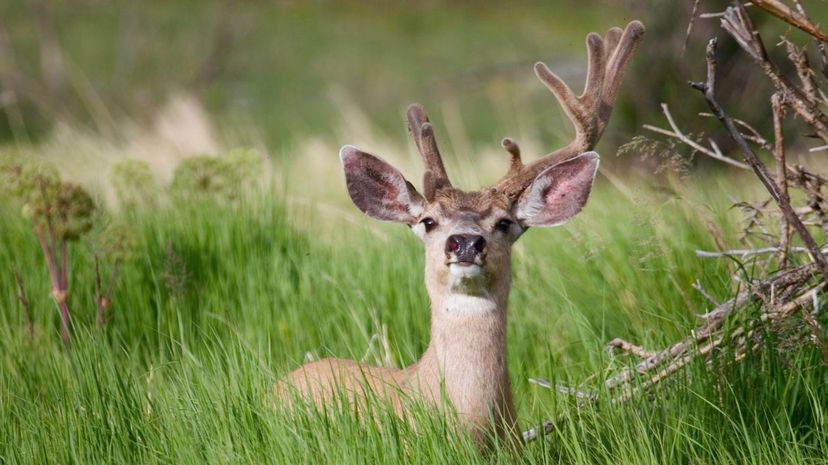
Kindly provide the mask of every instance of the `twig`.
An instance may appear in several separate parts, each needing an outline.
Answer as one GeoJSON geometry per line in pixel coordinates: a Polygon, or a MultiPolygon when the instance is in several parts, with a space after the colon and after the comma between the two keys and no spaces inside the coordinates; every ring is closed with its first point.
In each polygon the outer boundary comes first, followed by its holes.
{"type": "Polygon", "coordinates": [[[777,89],[784,93],[786,102],[795,113],[814,129],[819,137],[828,143],[828,117],[822,113],[816,104],[810,101],[803,91],[791,83],[769,59],[763,43],[760,36],[754,27],[742,4],[731,7],[728,7],[721,21],[722,26],[753,59],[762,69],[777,89]]]}
{"type": "Polygon", "coordinates": [[[684,57],[692,30],[694,26],[698,11],[700,0],[695,0],[693,5],[689,22],[686,31],[684,39],[680,56],[684,57]]]}
{"type": "Polygon", "coordinates": [[[807,201],[809,206],[815,214],[817,218],[819,226],[822,228],[824,234],[828,234],[828,217],[825,212],[823,206],[823,199],[820,187],[818,186],[805,186],[809,187],[806,191],[808,197],[807,201]]]}
{"type": "Polygon", "coordinates": [[[804,48],[799,48],[787,39],[783,39],[788,55],[789,59],[795,68],[801,84],[803,92],[808,100],[812,103],[818,103],[817,88],[814,78],[814,73],[810,66],[807,55],[804,48]]]}
{"type": "MultiPolygon", "coordinates": [[[[821,68],[822,74],[826,77],[828,77],[828,56],[826,53],[826,41],[818,39],[818,38],[814,36],[822,67],[821,68]]],[[[801,3],[800,0],[792,0],[801,16],[805,18],[810,22],[810,20],[801,3]]]]}
{"type": "MultiPolygon", "coordinates": [[[[742,136],[746,139],[757,144],[764,149],[768,150],[772,150],[771,144],[751,125],[743,120],[736,118],[732,118],[735,124],[745,130],[748,133],[742,132],[742,136]]],[[[699,116],[710,118],[715,118],[715,115],[709,112],[700,112],[699,116]]]]}
{"type": "MultiPolygon", "coordinates": [[[[776,179],[780,190],[785,197],[789,198],[787,178],[787,170],[782,121],[785,110],[783,102],[783,95],[777,91],[771,97],[771,104],[773,116],[774,140],[773,152],[776,165],[776,179]]],[[[790,242],[791,228],[787,220],[783,215],[780,236],[780,242],[778,258],[779,267],[784,269],[787,265],[789,242],[790,242]]]]}
{"type": "Polygon", "coordinates": [[[653,352],[648,351],[642,347],[631,343],[620,338],[615,338],[609,342],[607,348],[610,353],[611,354],[617,351],[628,353],[640,358],[644,359],[654,356],[653,352]]]}
{"type": "Polygon", "coordinates": [[[535,440],[539,437],[550,433],[555,430],[555,426],[554,422],[550,421],[546,421],[538,428],[531,428],[528,430],[523,432],[522,435],[524,442],[531,442],[535,440]]]}
{"type": "MultiPolygon", "coordinates": [[[[696,344],[686,341],[683,345],[684,350],[665,359],[670,361],[666,366],[644,380],[635,388],[629,387],[629,383],[625,383],[626,388],[621,390],[621,395],[615,401],[624,402],[630,399],[637,393],[646,391],[687,365],[698,356],[708,357],[713,354],[714,350],[719,348],[726,342],[733,341],[737,350],[737,354],[746,352],[746,341],[754,337],[755,333],[753,329],[747,330],[743,326],[735,329],[729,337],[723,335],[710,339],[710,342],[698,345],[708,339],[701,337],[701,331],[694,332],[691,336],[696,344]]],[[[795,310],[807,304],[822,287],[823,282],[801,293],[798,297],[774,310],[764,312],[761,316],[760,321],[778,321],[788,316],[795,310]]],[[[645,374],[651,370],[640,373],[645,374]]]]}
{"type": "Polygon", "coordinates": [[[718,332],[723,326],[725,321],[737,310],[743,308],[760,296],[774,290],[796,288],[809,281],[818,271],[816,264],[812,263],[788,271],[782,272],[763,281],[748,285],[739,291],[736,296],[700,317],[705,321],[692,332],[690,336],[678,342],[642,361],[633,367],[626,368],[617,374],[605,380],[605,386],[611,390],[627,384],[639,374],[644,374],[656,368],[666,362],[682,355],[693,345],[704,342],[718,332]]]}
{"type": "Polygon", "coordinates": [[[551,382],[543,378],[528,378],[529,382],[543,388],[557,391],[562,394],[571,395],[581,400],[589,400],[591,401],[597,399],[597,395],[590,393],[577,390],[577,389],[561,385],[554,386],[551,382]]]}
{"type": "Polygon", "coordinates": [[[702,13],[697,16],[701,19],[706,19],[719,18],[723,17],[725,13],[722,11],[720,12],[716,12],[702,13]]]}
{"type": "MultiPolygon", "coordinates": [[[[777,253],[785,250],[781,247],[764,247],[766,248],[750,249],[734,249],[716,252],[712,251],[696,250],[695,255],[699,258],[716,258],[729,257],[748,258],[753,256],[777,253]]],[[[790,247],[787,252],[800,253],[810,253],[810,249],[803,247],[790,247]]],[[[828,248],[820,249],[823,254],[828,253],[828,248]]]]}
{"type": "Polygon", "coordinates": [[[704,297],[713,304],[718,307],[721,303],[717,301],[714,297],[707,292],[701,284],[699,280],[697,280],[693,283],[692,287],[698,291],[704,297]]]}
{"type": "MultiPolygon", "coordinates": [[[[811,332],[812,338],[814,343],[820,351],[824,365],[828,366],[828,346],[826,346],[823,336],[823,331],[821,325],[811,313],[807,309],[804,305],[802,308],[802,316],[808,325],[811,332]]],[[[816,298],[816,293],[814,293],[814,298],[816,298]]]]}
{"type": "MultiPolygon", "coordinates": [[[[783,297],[800,294],[797,298],[762,314],[761,321],[777,321],[790,315],[792,311],[807,303],[824,283],[820,283],[802,292],[801,288],[818,273],[817,264],[811,263],[778,274],[740,290],[734,298],[720,305],[704,316],[704,322],[686,337],[659,352],[653,354],[633,367],[627,367],[603,382],[608,390],[619,392],[611,401],[615,403],[624,402],[655,386],[687,365],[698,356],[705,357],[708,363],[715,352],[727,342],[735,348],[734,361],[742,360],[749,349],[757,348],[757,344],[747,345],[748,341],[755,336],[754,330],[743,326],[735,328],[729,335],[724,333],[725,324],[736,311],[746,308],[757,297],[776,292],[783,297]],[[636,387],[630,384],[638,379],[642,380],[636,387]]],[[[547,421],[539,428],[532,428],[523,433],[524,441],[528,442],[555,430],[555,422],[547,421]]],[[[544,379],[529,379],[535,384],[551,389],[553,385],[544,379]]],[[[586,394],[585,400],[596,401],[598,396],[586,394]]]]}
{"type": "Polygon", "coordinates": [[[580,400],[594,401],[597,400],[597,395],[592,393],[580,391],[570,387],[558,385],[556,387],[556,391],[563,394],[571,395],[575,397],[580,400]]]}
{"type": "Polygon", "coordinates": [[[754,172],[776,202],[788,222],[796,231],[811,253],[825,280],[828,281],[828,263],[821,253],[815,241],[791,206],[788,197],[781,192],[764,165],[758,158],[742,136],[731,119],[720,106],[715,97],[715,78],[717,63],[715,55],[717,42],[715,38],[708,42],[706,57],[707,61],[707,81],[689,84],[694,88],[702,92],[711,110],[725,127],[742,151],[746,161],[750,164],[754,172]]]}
{"type": "Polygon", "coordinates": [[[790,7],[779,0],[753,0],[752,3],[763,10],[802,30],[823,42],[828,42],[828,37],[818,26],[811,22],[807,16],[803,14],[802,10],[798,11],[794,11],[790,7]]]}
{"type": "Polygon", "coordinates": [[[654,132],[674,138],[684,143],[697,151],[710,157],[741,169],[749,170],[750,168],[748,165],[724,156],[712,140],[711,141],[712,150],[703,146],[687,136],[678,128],[666,104],[661,104],[662,111],[666,118],[672,130],[670,131],[650,125],[643,125],[643,128],[654,132]]]}

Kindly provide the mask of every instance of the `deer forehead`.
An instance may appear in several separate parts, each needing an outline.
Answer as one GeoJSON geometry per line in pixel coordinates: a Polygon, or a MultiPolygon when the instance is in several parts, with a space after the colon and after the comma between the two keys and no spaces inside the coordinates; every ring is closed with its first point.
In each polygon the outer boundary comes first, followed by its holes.
{"type": "Polygon", "coordinates": [[[511,203],[507,197],[490,189],[476,192],[466,192],[455,189],[441,189],[437,194],[434,200],[426,210],[434,214],[464,222],[468,221],[475,222],[482,221],[494,216],[502,215],[510,211],[511,203]]]}

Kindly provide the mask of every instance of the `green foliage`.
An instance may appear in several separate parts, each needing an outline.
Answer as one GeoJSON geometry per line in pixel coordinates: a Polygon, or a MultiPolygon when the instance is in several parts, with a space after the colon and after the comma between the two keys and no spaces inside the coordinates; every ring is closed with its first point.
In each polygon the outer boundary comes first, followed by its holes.
{"type": "Polygon", "coordinates": [[[120,206],[125,209],[134,209],[143,207],[152,208],[158,206],[159,187],[147,163],[142,160],[127,159],[119,162],[113,166],[110,178],[120,206]]]}
{"type": "MultiPolygon", "coordinates": [[[[529,231],[515,249],[508,358],[522,428],[549,418],[559,418],[558,429],[545,441],[534,442],[515,456],[500,450],[483,458],[436,413],[416,408],[410,413],[420,420],[417,430],[381,413],[379,423],[357,420],[347,411],[327,417],[303,410],[288,412],[273,407],[270,395],[275,380],[300,364],[306,354],[378,360],[369,341],[386,326],[393,361],[408,365],[424,350],[429,330],[421,246],[405,228],[342,223],[329,233],[296,231],[281,198],[274,194],[232,204],[214,198],[209,205],[188,203],[123,216],[113,235],[124,226],[138,235],[140,259],[125,262],[114,298],[119,310],[106,332],[96,331],[93,286],[94,263],[90,254],[78,254],[74,263],[73,314],[75,333],[70,354],[60,346],[54,308],[47,293],[31,292],[32,313],[43,336],[34,345],[26,341],[13,280],[0,279],[0,425],[0,460],[4,463],[586,463],[627,464],[748,463],[818,463],[828,455],[828,426],[825,419],[827,370],[810,344],[759,351],[741,363],[696,364],[648,396],[623,404],[581,405],[571,397],[528,384],[527,377],[545,377],[555,383],[601,393],[601,375],[631,362],[605,353],[605,342],[617,336],[657,349],[687,333],[708,305],[703,296],[687,291],[696,279],[715,297],[722,300],[732,292],[725,263],[694,259],[692,249],[715,247],[701,219],[716,221],[730,239],[738,232],[722,193],[712,180],[702,192],[682,191],[682,199],[639,191],[630,199],[599,183],[589,207],[576,220],[561,229],[529,231]]],[[[6,205],[0,205],[0,270],[18,267],[29,290],[46,286],[39,251],[26,221],[6,205]]],[[[310,223],[319,227],[331,219],[315,218],[310,223]]]]}
{"type": "Polygon", "coordinates": [[[57,169],[53,166],[32,162],[8,161],[0,165],[3,183],[6,187],[6,192],[21,201],[23,216],[31,220],[37,229],[43,231],[49,230],[49,234],[56,240],[77,240],[92,228],[95,209],[95,203],[87,191],[77,184],[60,181],[57,169]]]}
{"type": "Polygon", "coordinates": [[[264,160],[262,156],[253,150],[245,149],[237,149],[219,157],[198,156],[182,160],[176,168],[170,188],[173,195],[180,198],[209,196],[227,200],[233,200],[238,199],[242,192],[260,177],[264,160]]]}
{"type": "Polygon", "coordinates": [[[66,240],[76,240],[93,227],[93,214],[95,210],[95,203],[86,190],[74,183],[62,182],[59,186],[57,199],[52,208],[52,214],[59,219],[54,226],[57,237],[66,240]]]}
{"type": "Polygon", "coordinates": [[[96,239],[95,248],[95,253],[111,262],[122,262],[134,259],[138,252],[139,244],[139,238],[134,228],[122,219],[116,218],[108,222],[96,239]]]}

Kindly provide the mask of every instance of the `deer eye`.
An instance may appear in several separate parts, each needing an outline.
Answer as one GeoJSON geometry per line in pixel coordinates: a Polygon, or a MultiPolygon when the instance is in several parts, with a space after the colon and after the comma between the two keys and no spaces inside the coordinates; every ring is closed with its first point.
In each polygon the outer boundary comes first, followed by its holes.
{"type": "Polygon", "coordinates": [[[514,223],[510,220],[505,218],[500,220],[496,223],[495,228],[499,231],[505,233],[509,232],[510,227],[514,223]]]}
{"type": "Polygon", "coordinates": [[[425,227],[425,231],[428,232],[432,231],[438,224],[437,223],[434,219],[430,217],[426,217],[420,221],[424,226],[425,227]]]}

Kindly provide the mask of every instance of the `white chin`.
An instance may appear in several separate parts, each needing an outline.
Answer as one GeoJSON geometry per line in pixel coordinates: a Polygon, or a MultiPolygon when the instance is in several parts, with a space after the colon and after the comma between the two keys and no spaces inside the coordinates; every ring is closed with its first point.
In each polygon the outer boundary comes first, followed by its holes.
{"type": "Polygon", "coordinates": [[[482,273],[482,266],[475,264],[465,265],[453,264],[449,264],[449,270],[451,275],[457,278],[465,278],[463,279],[472,278],[478,276],[482,273]]]}

